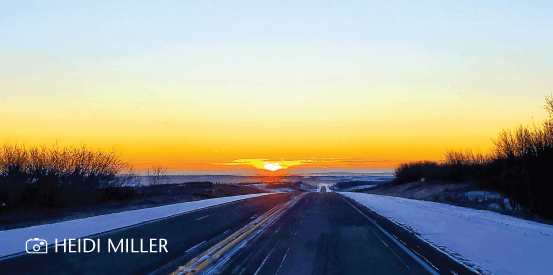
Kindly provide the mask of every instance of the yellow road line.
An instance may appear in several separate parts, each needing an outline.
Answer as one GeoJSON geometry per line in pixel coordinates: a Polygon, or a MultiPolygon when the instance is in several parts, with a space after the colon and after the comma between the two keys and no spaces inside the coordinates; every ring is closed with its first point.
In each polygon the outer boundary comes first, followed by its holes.
{"type": "Polygon", "coordinates": [[[273,217],[277,216],[289,207],[293,205],[303,197],[303,194],[293,198],[291,201],[274,207],[227,238],[212,247],[171,273],[171,275],[175,275],[182,274],[183,271],[187,275],[196,273],[204,268],[212,262],[220,257],[224,253],[239,243],[252,233],[258,229],[269,221],[274,221],[273,217]]]}
{"type": "Polygon", "coordinates": [[[178,270],[170,274],[175,275],[191,266],[196,262],[202,258],[208,255],[212,252],[221,247],[227,244],[244,232],[248,227],[256,223],[260,223],[260,219],[266,219],[270,215],[276,212],[283,205],[278,205],[273,208],[249,224],[245,226],[227,238],[216,245],[215,245],[200,255],[191,260],[190,262],[185,265],[181,266],[178,270]]]}

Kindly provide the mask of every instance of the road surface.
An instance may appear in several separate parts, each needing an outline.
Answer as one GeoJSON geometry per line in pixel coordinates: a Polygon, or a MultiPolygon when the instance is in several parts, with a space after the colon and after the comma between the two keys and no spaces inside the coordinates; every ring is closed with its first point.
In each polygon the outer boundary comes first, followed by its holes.
{"type": "Polygon", "coordinates": [[[95,240],[100,237],[101,249],[100,253],[60,253],[54,253],[51,246],[47,254],[24,254],[16,257],[0,260],[0,274],[147,274],[157,270],[162,267],[172,269],[172,262],[176,262],[174,268],[178,267],[178,263],[189,260],[202,251],[250,222],[252,218],[260,215],[272,208],[290,199],[291,194],[275,194],[239,201],[195,211],[166,219],[104,234],[90,238],[95,240]],[[151,238],[167,240],[167,253],[107,253],[108,238],[115,241],[122,239],[147,240],[151,238]]]}
{"type": "Polygon", "coordinates": [[[390,275],[409,274],[473,274],[465,268],[403,229],[338,193],[328,192],[328,188],[321,188],[320,192],[271,195],[234,202],[96,236],[104,243],[108,239],[132,238],[137,239],[163,238],[167,240],[168,253],[106,253],[105,249],[99,253],[49,253],[44,255],[28,254],[0,260],[0,273],[5,274],[253,274],[382,274],[390,275]]]}
{"type": "Polygon", "coordinates": [[[308,194],[271,226],[262,232],[259,237],[249,243],[242,249],[224,266],[211,272],[223,274],[383,274],[391,275],[410,274],[438,274],[437,272],[424,266],[396,244],[337,193],[329,193],[323,187],[320,193],[312,193],[308,194]]]}

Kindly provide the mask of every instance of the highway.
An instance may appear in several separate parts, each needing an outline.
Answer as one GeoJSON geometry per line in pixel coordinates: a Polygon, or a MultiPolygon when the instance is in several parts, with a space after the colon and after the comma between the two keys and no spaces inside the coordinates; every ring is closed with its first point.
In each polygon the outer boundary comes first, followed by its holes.
{"type": "Polygon", "coordinates": [[[278,194],[243,200],[193,212],[141,225],[102,234],[92,239],[100,238],[102,242],[127,238],[141,239],[162,238],[167,240],[167,253],[108,253],[104,250],[99,253],[50,253],[43,255],[26,254],[0,261],[0,274],[387,274],[473,274],[461,265],[426,244],[412,234],[347,198],[324,187],[319,192],[278,194]]]}
{"type": "Polygon", "coordinates": [[[397,245],[338,194],[326,192],[325,188],[321,188],[321,193],[308,193],[292,208],[257,237],[236,253],[231,260],[217,270],[210,270],[206,273],[235,274],[385,274],[389,275],[400,274],[439,274],[432,269],[424,266],[397,245]]]}
{"type": "Polygon", "coordinates": [[[146,274],[157,271],[169,270],[178,267],[179,263],[188,261],[202,251],[246,225],[255,217],[290,199],[291,194],[275,194],[235,202],[196,211],[174,217],[102,234],[91,238],[95,240],[99,238],[102,245],[100,253],[60,253],[54,253],[51,246],[47,254],[24,254],[6,259],[0,261],[0,274],[146,274]],[[114,240],[127,239],[137,240],[154,238],[167,240],[167,253],[107,253],[107,247],[108,239],[114,240]]]}

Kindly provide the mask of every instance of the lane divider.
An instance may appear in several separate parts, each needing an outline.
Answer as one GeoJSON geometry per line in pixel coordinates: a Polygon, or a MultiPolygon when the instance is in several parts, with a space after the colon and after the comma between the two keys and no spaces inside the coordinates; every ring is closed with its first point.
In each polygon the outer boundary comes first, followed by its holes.
{"type": "Polygon", "coordinates": [[[195,274],[221,257],[223,254],[243,241],[251,234],[265,228],[271,224],[287,210],[300,200],[306,193],[304,193],[293,198],[287,202],[276,206],[242,228],[230,236],[207,250],[184,265],[179,267],[178,269],[171,273],[171,275],[183,275],[195,274]]]}

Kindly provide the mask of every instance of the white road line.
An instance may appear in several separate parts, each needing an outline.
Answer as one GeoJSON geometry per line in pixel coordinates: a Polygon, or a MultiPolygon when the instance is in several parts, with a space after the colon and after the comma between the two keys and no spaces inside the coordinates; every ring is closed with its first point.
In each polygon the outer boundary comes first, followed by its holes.
{"type": "Polygon", "coordinates": [[[205,218],[209,216],[210,215],[206,215],[206,216],[201,217],[195,220],[197,221],[205,218]]]}
{"type": "MultiPolygon", "coordinates": [[[[180,267],[171,274],[183,274],[191,271],[201,265],[203,266],[198,268],[201,269],[207,266],[208,270],[204,270],[204,274],[211,274],[230,259],[233,254],[244,246],[252,239],[266,228],[271,225],[285,213],[289,209],[293,207],[306,193],[294,197],[291,201],[276,206],[271,209],[252,222],[237,231],[236,236],[231,235],[203,253],[190,261],[186,264],[180,267]]],[[[264,260],[256,273],[260,270],[276,246],[275,245],[265,260],[264,260]]]]}
{"type": "MultiPolygon", "coordinates": [[[[409,265],[402,260],[386,243],[377,235],[371,230],[371,233],[373,233],[391,252],[405,265],[410,269],[409,265]]],[[[362,234],[363,238],[368,241],[368,239],[364,236],[366,235],[362,234]]]]}
{"type": "Polygon", "coordinates": [[[275,275],[279,275],[278,274],[286,258],[290,248],[294,240],[296,235],[297,235],[297,229],[296,231],[293,238],[292,239],[282,260],[276,273],[275,274],[275,275]]]}
{"type": "Polygon", "coordinates": [[[290,248],[292,244],[292,242],[291,242],[287,249],[287,250],[279,266],[279,268],[278,268],[276,273],[275,274],[275,275],[279,275],[278,274],[286,258],[290,248]]]}
{"type": "Polygon", "coordinates": [[[395,256],[410,269],[409,265],[402,260],[387,244],[379,237],[377,236],[381,241],[395,256]]]}
{"type": "Polygon", "coordinates": [[[196,245],[192,247],[185,251],[185,253],[187,253],[192,250],[196,248],[202,244],[206,242],[205,240],[196,245]]]}
{"type": "Polygon", "coordinates": [[[378,228],[387,236],[401,248],[414,259],[419,263],[432,274],[435,275],[439,275],[436,270],[431,267],[425,262],[415,255],[412,251],[402,244],[386,231],[381,227],[373,220],[362,212],[356,207],[348,201],[342,197],[342,199],[355,209],[362,215],[367,218],[370,222],[378,228]]]}
{"type": "Polygon", "coordinates": [[[274,246],[270,252],[266,257],[257,270],[254,274],[255,275],[259,274],[258,273],[261,269],[265,263],[272,253],[276,247],[278,243],[278,241],[274,246]]]}
{"type": "Polygon", "coordinates": [[[263,194],[254,194],[194,201],[134,210],[127,211],[72,220],[50,224],[39,225],[23,228],[0,231],[0,258],[3,260],[19,256],[26,253],[23,244],[30,238],[39,236],[50,244],[49,248],[53,248],[55,244],[56,239],[60,240],[72,238],[77,239],[96,237],[117,232],[168,219],[186,214],[241,201],[247,204],[251,203],[246,199],[268,195],[274,195],[274,193],[265,193],[263,194]]]}
{"type": "Polygon", "coordinates": [[[420,254],[415,251],[412,251],[415,253],[420,257],[423,259],[435,269],[438,270],[440,269],[438,268],[431,263],[430,261],[420,254]]]}

